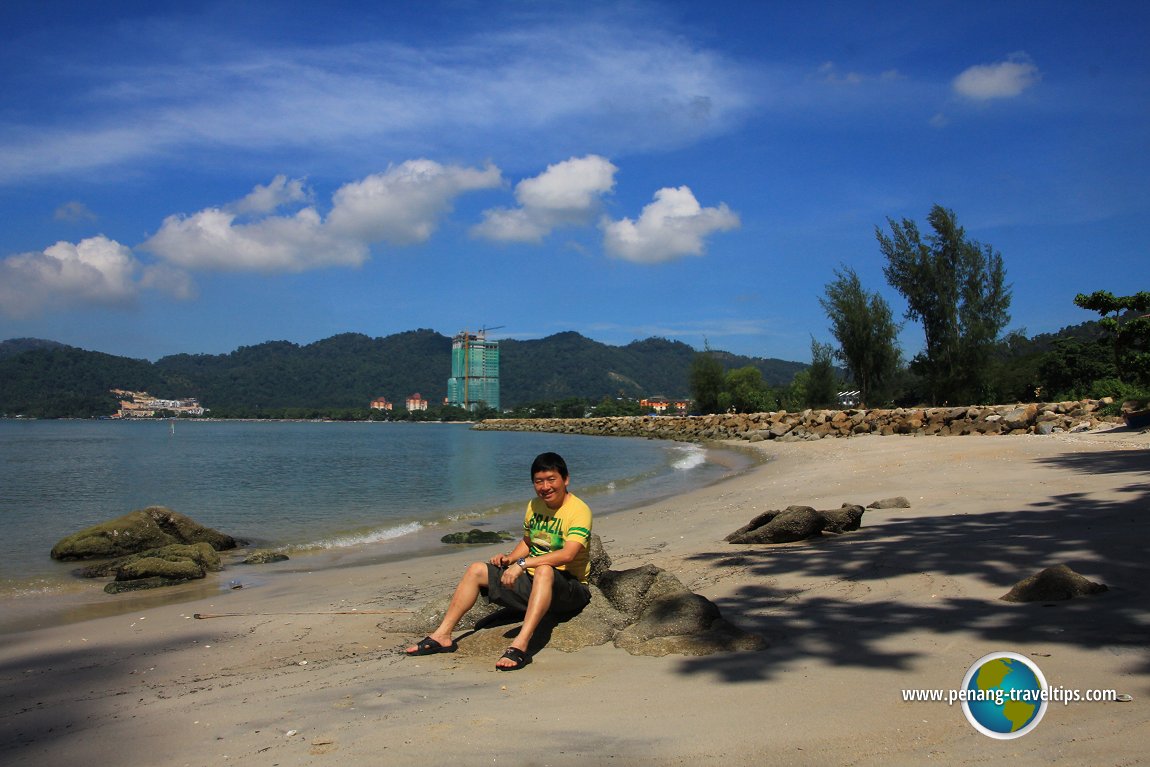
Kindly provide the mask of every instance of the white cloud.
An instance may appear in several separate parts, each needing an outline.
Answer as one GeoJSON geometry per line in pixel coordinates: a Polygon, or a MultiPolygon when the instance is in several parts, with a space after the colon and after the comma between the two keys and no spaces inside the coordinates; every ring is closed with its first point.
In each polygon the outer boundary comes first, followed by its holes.
{"type": "Polygon", "coordinates": [[[740,225],[739,217],[722,202],[718,207],[702,208],[689,188],[683,186],[676,188],[664,188],[655,193],[655,201],[645,206],[637,221],[626,218],[619,221],[604,221],[602,225],[604,233],[604,245],[608,254],[626,260],[641,263],[658,263],[692,255],[701,255],[704,251],[704,238],[714,232],[732,230],[740,225]]]}
{"type": "MultiPolygon", "coordinates": [[[[433,147],[458,156],[471,156],[498,145],[515,147],[517,160],[553,147],[584,147],[591,136],[600,152],[677,148],[739,125],[760,97],[754,71],[718,49],[704,49],[650,21],[622,23],[624,11],[596,14],[582,8],[567,18],[512,24],[426,45],[383,40],[331,45],[289,45],[230,39],[216,27],[197,29],[182,18],[181,36],[164,62],[84,61],[85,90],[75,90],[73,76],[49,80],[55,70],[42,73],[59,91],[49,116],[30,112],[21,122],[8,124],[0,142],[0,183],[109,167],[138,168],[146,162],[227,163],[237,152],[262,156],[296,150],[324,158],[326,165],[359,163],[365,146],[386,156],[412,156],[433,147]]],[[[133,41],[146,48],[154,40],[133,41]]]]}
{"type": "Polygon", "coordinates": [[[537,176],[523,180],[516,186],[515,195],[520,208],[498,208],[485,211],[483,222],[472,229],[474,235],[498,241],[539,242],[556,227],[589,222],[600,205],[601,197],[614,189],[614,176],[618,168],[602,156],[590,155],[549,165],[545,171],[537,176]]]}
{"type": "Polygon", "coordinates": [[[296,179],[288,180],[285,175],[279,174],[267,185],[258,185],[245,197],[229,207],[235,212],[241,214],[267,214],[284,206],[299,202],[307,202],[310,198],[310,194],[305,187],[302,179],[296,179]]]}
{"type": "Polygon", "coordinates": [[[246,224],[236,222],[237,214],[218,208],[210,208],[188,216],[173,215],[165,218],[160,230],[140,246],[168,262],[186,269],[210,269],[228,271],[298,272],[328,266],[358,266],[368,258],[368,249],[364,243],[331,237],[315,208],[308,207],[291,216],[271,216],[246,224]]]}
{"type": "Polygon", "coordinates": [[[382,241],[398,246],[426,241],[459,194],[473,190],[494,187],[501,183],[500,171],[492,165],[482,169],[442,165],[426,159],[408,161],[387,171],[343,186],[333,195],[333,208],[325,220],[313,205],[289,215],[271,215],[240,222],[238,211],[256,212],[305,199],[303,186],[278,175],[267,187],[259,186],[240,202],[220,208],[209,208],[189,216],[174,215],[166,217],[159,231],[140,246],[168,262],[187,269],[210,269],[230,271],[298,272],[333,266],[359,266],[369,258],[371,245],[382,241]]]}
{"type": "Polygon", "coordinates": [[[963,97],[977,101],[983,101],[1016,97],[1041,79],[1041,75],[1036,65],[1025,53],[1014,53],[1007,60],[997,63],[972,66],[957,76],[952,83],[954,90],[963,97]]]}
{"type": "Polygon", "coordinates": [[[341,187],[333,197],[334,206],[327,223],[332,232],[364,242],[386,242],[397,245],[424,242],[429,238],[440,218],[451,209],[454,198],[464,192],[497,187],[503,182],[499,169],[491,165],[481,169],[445,166],[430,160],[421,159],[407,161],[387,171],[341,187]]]}
{"type": "Polygon", "coordinates": [[[139,288],[134,276],[140,265],[126,246],[102,236],[85,239],[76,244],[61,241],[43,251],[19,254],[0,261],[0,312],[13,317],[26,317],[38,314],[46,308],[66,308],[89,305],[122,306],[134,302],[139,288]]]}

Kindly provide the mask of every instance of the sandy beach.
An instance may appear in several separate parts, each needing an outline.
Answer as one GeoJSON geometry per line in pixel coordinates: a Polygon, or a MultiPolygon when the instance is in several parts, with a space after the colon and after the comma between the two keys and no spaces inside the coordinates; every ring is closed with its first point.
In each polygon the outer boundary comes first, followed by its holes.
{"type": "Polygon", "coordinates": [[[6,765],[282,765],[871,765],[972,764],[994,759],[1020,764],[1137,764],[1150,759],[1150,520],[1150,435],[1118,429],[1069,435],[997,437],[863,437],[799,443],[757,442],[770,461],[744,475],[686,495],[595,519],[615,570],[654,563],[718,605],[726,619],[767,639],[765,651],[702,656],[635,657],[609,644],[569,653],[545,646],[521,672],[497,673],[493,654],[471,650],[464,636],[458,653],[407,659],[402,647],[419,637],[402,628],[412,608],[450,592],[466,564],[501,550],[497,545],[384,564],[305,571],[271,566],[259,576],[230,567],[188,602],[156,606],[138,597],[129,612],[0,636],[0,762],[6,765]],[[971,663],[995,650],[1017,652],[1036,661],[1050,685],[1072,690],[1117,690],[1132,701],[1053,704],[1033,733],[1001,742],[976,732],[956,704],[903,701],[903,689],[957,689],[971,663]],[[800,503],[822,509],[892,497],[908,497],[911,509],[867,510],[861,531],[794,544],[733,546],[722,538],[763,511],[800,503]],[[1011,604],[998,599],[1021,579],[1061,562],[1110,589],[1105,594],[1056,603],[1011,604]],[[235,577],[250,581],[237,591],[220,587],[235,577]]]}

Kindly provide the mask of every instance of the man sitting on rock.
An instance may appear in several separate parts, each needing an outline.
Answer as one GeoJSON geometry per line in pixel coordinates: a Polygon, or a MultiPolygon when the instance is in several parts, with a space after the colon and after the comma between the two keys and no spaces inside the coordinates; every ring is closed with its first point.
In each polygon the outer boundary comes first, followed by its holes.
{"type": "Polygon", "coordinates": [[[574,614],[587,605],[591,595],[587,584],[590,568],[589,555],[592,515],[588,505],[568,491],[569,475],[564,458],[549,451],[536,457],[531,465],[531,475],[537,497],[528,502],[524,522],[524,535],[511,552],[494,556],[489,562],[477,562],[470,565],[458,585],[440,626],[417,644],[405,650],[410,657],[454,651],[457,647],[452,634],[460,620],[475,604],[480,593],[486,593],[487,601],[525,612],[522,628],[495,666],[502,671],[517,670],[530,662],[526,654],[533,633],[547,613],[574,614]]]}

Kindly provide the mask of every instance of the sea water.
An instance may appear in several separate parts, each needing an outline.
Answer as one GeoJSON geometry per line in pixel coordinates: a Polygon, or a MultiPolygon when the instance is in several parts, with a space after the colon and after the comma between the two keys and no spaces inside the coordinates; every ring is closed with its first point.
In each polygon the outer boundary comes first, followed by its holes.
{"type": "Polygon", "coordinates": [[[688,443],[640,439],[471,430],[466,424],[398,423],[175,421],[0,421],[0,599],[94,587],[71,576],[76,564],[51,561],[49,553],[56,541],[85,528],[150,505],[162,505],[255,546],[282,550],[294,559],[319,552],[378,557],[418,556],[443,534],[473,528],[515,530],[530,495],[529,463],[538,452],[556,451],[565,457],[571,473],[571,489],[589,503],[597,516],[691,490],[747,468],[753,459],[688,443]]]}

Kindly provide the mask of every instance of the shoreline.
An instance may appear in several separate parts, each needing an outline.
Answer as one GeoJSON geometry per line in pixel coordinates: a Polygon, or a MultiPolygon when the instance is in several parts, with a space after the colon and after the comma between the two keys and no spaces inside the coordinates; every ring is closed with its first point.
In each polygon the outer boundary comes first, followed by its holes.
{"type": "MultiPolygon", "coordinates": [[[[349,536],[318,538],[310,545],[265,546],[261,541],[220,553],[225,566],[222,572],[208,573],[205,578],[174,586],[110,595],[101,590],[108,579],[83,579],[70,574],[86,562],[52,563],[58,574],[46,582],[40,580],[23,590],[5,593],[0,599],[0,636],[59,625],[69,625],[99,617],[118,615],[161,606],[176,606],[232,590],[230,583],[237,581],[245,588],[266,585],[267,581],[298,573],[366,567],[468,551],[477,546],[444,544],[439,540],[444,534],[474,528],[517,532],[522,523],[522,507],[528,498],[508,500],[487,515],[421,523],[416,529],[398,535],[344,545],[323,546],[319,544],[349,536]],[[289,554],[289,561],[262,565],[239,564],[249,551],[266,547],[289,554]]],[[[721,470],[718,476],[695,483],[694,490],[730,481],[754,470],[764,462],[762,455],[744,445],[714,442],[700,445],[706,451],[708,464],[721,470]]],[[[668,493],[649,489],[622,504],[608,502],[615,491],[595,490],[591,496],[601,518],[667,499],[668,493]]]]}
{"type": "Polygon", "coordinates": [[[771,461],[728,481],[596,519],[595,528],[618,570],[654,563],[718,605],[724,617],[770,642],[762,652],[652,658],[632,656],[608,644],[567,653],[545,646],[525,670],[503,675],[461,636],[459,653],[406,659],[400,648],[412,641],[411,610],[449,592],[467,563],[488,556],[485,546],[411,560],[287,574],[255,587],[206,595],[188,602],[6,636],[0,648],[0,758],[13,767],[105,758],[121,765],[215,765],[236,759],[293,767],[340,759],[360,764],[469,763],[580,765],[708,765],[976,763],[1009,755],[1019,763],[1137,763],[1150,745],[1150,648],[1150,564],[1145,563],[1150,435],[1116,429],[1070,435],[983,438],[875,437],[756,445],[771,461]],[[978,734],[956,706],[904,702],[900,690],[956,688],[975,659],[1007,649],[1035,659],[1050,684],[1071,689],[1113,689],[1133,696],[1133,702],[1052,705],[1035,731],[1007,745],[978,734]],[[797,504],[828,508],[898,495],[909,497],[911,509],[867,510],[860,531],[793,544],[737,547],[722,538],[763,510],[797,504]],[[1051,604],[1009,604],[999,599],[1014,582],[1059,561],[1111,589],[1104,595],[1051,604]],[[509,739],[507,732],[530,727],[532,738],[509,739]],[[236,616],[194,621],[193,612],[236,616]],[[559,711],[554,698],[577,702],[559,711]]]}

